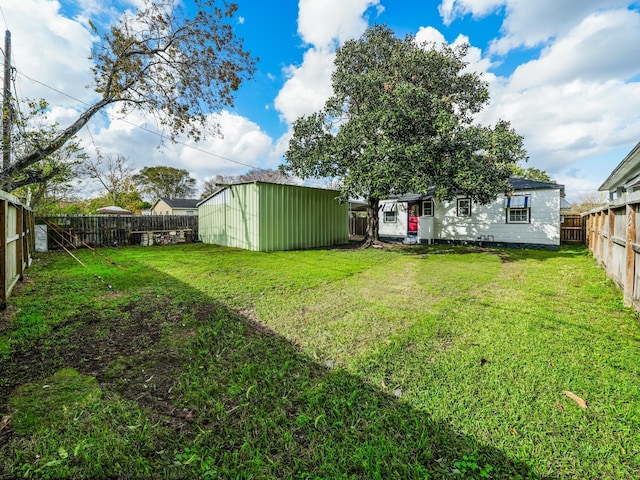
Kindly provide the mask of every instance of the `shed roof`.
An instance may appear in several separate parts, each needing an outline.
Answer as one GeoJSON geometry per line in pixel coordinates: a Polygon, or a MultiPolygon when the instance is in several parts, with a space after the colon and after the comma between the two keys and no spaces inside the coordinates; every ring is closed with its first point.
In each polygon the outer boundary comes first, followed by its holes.
{"type": "Polygon", "coordinates": [[[276,182],[254,181],[249,181],[243,182],[232,183],[220,188],[207,197],[203,199],[198,201],[197,206],[202,205],[213,197],[219,194],[223,191],[229,189],[230,187],[243,185],[254,184],[279,185],[292,188],[300,188],[318,190],[322,190],[333,191],[339,194],[339,190],[327,188],[310,187],[303,185],[298,185],[276,182]]]}

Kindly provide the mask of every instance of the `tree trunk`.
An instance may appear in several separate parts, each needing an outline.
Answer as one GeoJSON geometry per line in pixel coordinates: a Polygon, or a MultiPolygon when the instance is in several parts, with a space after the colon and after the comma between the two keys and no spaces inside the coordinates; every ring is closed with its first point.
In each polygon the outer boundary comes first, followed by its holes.
{"type": "Polygon", "coordinates": [[[368,199],[367,213],[368,217],[367,227],[366,238],[375,241],[379,241],[379,219],[378,215],[379,209],[379,199],[368,199]]]}
{"type": "Polygon", "coordinates": [[[379,201],[378,199],[368,198],[367,215],[367,226],[365,238],[362,247],[367,248],[376,244],[379,243],[379,201]]]}
{"type": "Polygon", "coordinates": [[[0,172],[0,188],[9,192],[17,188],[31,184],[40,182],[47,179],[38,171],[28,171],[27,168],[45,158],[59,149],[87,124],[90,119],[99,111],[104,107],[114,102],[113,98],[104,98],[95,104],[86,109],[73,124],[68,127],[46,145],[36,147],[33,151],[26,155],[17,159],[6,169],[0,172]],[[15,179],[22,174],[26,177],[20,180],[15,179]]]}

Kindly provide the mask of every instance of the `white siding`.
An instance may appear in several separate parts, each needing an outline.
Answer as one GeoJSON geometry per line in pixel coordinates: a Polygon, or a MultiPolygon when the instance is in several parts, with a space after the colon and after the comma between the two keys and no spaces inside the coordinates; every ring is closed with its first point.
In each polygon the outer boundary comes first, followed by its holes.
{"type": "Polygon", "coordinates": [[[456,201],[448,202],[436,202],[435,211],[435,238],[446,240],[487,241],[530,244],[552,245],[556,246],[560,244],[560,191],[556,189],[516,191],[515,195],[528,195],[531,199],[530,223],[506,223],[505,197],[501,195],[491,203],[483,206],[473,203],[472,208],[472,213],[470,217],[458,217],[456,210],[456,201]]]}
{"type": "Polygon", "coordinates": [[[381,237],[402,238],[406,237],[408,228],[408,206],[406,202],[398,202],[395,200],[381,200],[379,206],[379,234],[381,237]],[[396,215],[396,222],[385,222],[385,209],[395,209],[396,215]]]}

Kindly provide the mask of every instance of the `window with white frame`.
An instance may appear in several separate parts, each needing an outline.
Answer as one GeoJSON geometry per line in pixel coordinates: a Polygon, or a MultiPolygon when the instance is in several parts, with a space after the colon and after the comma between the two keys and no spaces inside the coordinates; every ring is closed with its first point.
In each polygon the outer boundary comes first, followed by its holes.
{"type": "Polygon", "coordinates": [[[529,223],[529,209],[528,208],[524,209],[509,209],[508,212],[507,223],[529,223]]]}
{"type": "Polygon", "coordinates": [[[506,223],[530,223],[530,218],[531,202],[529,196],[521,195],[509,197],[505,201],[506,215],[506,223]]]}
{"type": "Polygon", "coordinates": [[[457,216],[462,217],[471,217],[471,200],[468,198],[458,198],[457,201],[457,216]]]}
{"type": "Polygon", "coordinates": [[[423,216],[434,216],[434,203],[432,199],[424,201],[423,200],[422,208],[423,216]]]}
{"type": "Polygon", "coordinates": [[[387,223],[394,223],[398,220],[397,219],[396,211],[385,211],[384,214],[384,222],[387,223]]]}
{"type": "Polygon", "coordinates": [[[397,203],[385,203],[382,205],[383,217],[383,221],[386,223],[393,223],[397,222],[397,203]]]}

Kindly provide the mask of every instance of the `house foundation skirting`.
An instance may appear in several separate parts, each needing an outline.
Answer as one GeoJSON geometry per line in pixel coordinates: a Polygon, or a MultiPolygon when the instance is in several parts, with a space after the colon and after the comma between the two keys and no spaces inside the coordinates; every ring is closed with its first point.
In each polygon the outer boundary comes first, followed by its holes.
{"type": "MultiPolygon", "coordinates": [[[[435,239],[428,240],[426,239],[421,239],[417,242],[423,245],[431,243],[431,244],[450,245],[489,247],[523,248],[527,249],[550,250],[559,250],[559,245],[542,244],[532,243],[521,243],[511,242],[489,241],[459,240],[435,239]]],[[[403,243],[406,237],[398,237],[380,236],[380,241],[391,243],[403,243]]]]}

